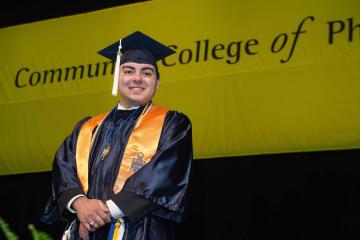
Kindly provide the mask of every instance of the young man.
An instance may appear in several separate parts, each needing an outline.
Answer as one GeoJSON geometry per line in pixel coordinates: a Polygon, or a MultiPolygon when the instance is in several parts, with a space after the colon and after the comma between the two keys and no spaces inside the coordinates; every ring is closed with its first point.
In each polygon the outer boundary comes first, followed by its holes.
{"type": "Polygon", "coordinates": [[[120,92],[120,101],[110,112],[91,118],[81,120],[56,153],[53,165],[52,193],[41,220],[50,224],[62,221],[69,223],[63,239],[119,239],[132,240],[143,239],[170,240],[174,238],[173,222],[180,222],[183,217],[192,157],[192,140],[191,123],[184,114],[174,111],[170,111],[153,103],[152,99],[159,85],[159,74],[156,62],[175,52],[160,43],[140,32],[136,32],[102,50],[100,54],[114,61],[116,59],[113,94],[120,92]]]}

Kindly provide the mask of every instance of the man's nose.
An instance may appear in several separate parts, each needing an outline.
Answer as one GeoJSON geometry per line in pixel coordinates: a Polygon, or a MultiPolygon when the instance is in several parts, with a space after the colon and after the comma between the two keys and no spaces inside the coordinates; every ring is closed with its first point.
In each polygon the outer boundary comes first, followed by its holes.
{"type": "Polygon", "coordinates": [[[136,81],[142,81],[142,76],[140,71],[135,71],[133,76],[133,80],[136,81]]]}

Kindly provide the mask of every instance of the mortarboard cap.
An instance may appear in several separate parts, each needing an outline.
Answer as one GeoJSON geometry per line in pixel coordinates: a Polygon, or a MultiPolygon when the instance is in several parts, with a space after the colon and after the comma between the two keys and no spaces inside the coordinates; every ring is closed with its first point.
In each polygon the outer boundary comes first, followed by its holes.
{"type": "MultiPolygon", "coordinates": [[[[160,60],[176,52],[175,51],[139,31],[137,31],[121,39],[121,52],[123,54],[129,50],[146,50],[150,52],[156,61],[160,60]]],[[[118,41],[97,52],[101,55],[115,62],[119,47],[120,41],[118,41]]]]}
{"type": "Polygon", "coordinates": [[[119,65],[128,62],[145,63],[153,65],[156,70],[158,78],[159,76],[158,70],[156,62],[176,52],[175,51],[139,31],[137,31],[116,42],[99,51],[98,53],[103,56],[115,62],[114,82],[112,94],[116,97],[118,89],[118,85],[119,65]]]}

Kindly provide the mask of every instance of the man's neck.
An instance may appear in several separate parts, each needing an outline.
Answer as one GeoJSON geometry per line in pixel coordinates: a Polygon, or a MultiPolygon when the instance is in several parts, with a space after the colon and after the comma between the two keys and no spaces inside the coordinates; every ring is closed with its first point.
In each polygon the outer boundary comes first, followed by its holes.
{"type": "Polygon", "coordinates": [[[141,106],[135,106],[128,108],[127,108],[123,106],[119,103],[118,102],[118,106],[117,109],[120,110],[131,110],[139,108],[141,106]]]}

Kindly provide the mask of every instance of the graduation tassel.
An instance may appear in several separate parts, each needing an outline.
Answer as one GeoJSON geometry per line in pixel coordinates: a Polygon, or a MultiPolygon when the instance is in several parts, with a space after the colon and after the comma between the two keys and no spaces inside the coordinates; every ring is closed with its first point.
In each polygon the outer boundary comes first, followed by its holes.
{"type": "Polygon", "coordinates": [[[120,38],[119,46],[116,59],[115,65],[114,80],[113,84],[112,93],[113,96],[117,96],[118,90],[118,85],[119,73],[120,67],[121,51],[122,46],[121,44],[121,40],[120,38]]]}
{"type": "Polygon", "coordinates": [[[69,239],[73,238],[72,233],[74,230],[75,225],[76,221],[77,220],[73,220],[70,224],[68,228],[67,228],[63,234],[62,239],[63,240],[71,240],[69,239]]]}

